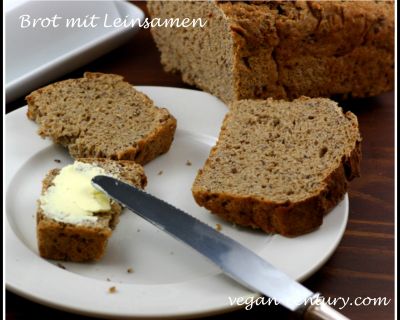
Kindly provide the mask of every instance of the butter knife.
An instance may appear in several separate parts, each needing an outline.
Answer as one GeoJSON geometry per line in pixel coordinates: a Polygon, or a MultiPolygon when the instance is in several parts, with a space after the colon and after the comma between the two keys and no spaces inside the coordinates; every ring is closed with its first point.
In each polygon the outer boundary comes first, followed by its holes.
{"type": "Polygon", "coordinates": [[[213,262],[227,275],[251,290],[272,298],[283,306],[297,314],[301,318],[309,320],[341,320],[348,319],[325,303],[319,293],[314,293],[239,243],[212,228],[185,212],[147,193],[121,181],[108,176],[96,176],[91,180],[94,187],[104,192],[111,198],[122,204],[160,229],[190,246],[213,262]]]}

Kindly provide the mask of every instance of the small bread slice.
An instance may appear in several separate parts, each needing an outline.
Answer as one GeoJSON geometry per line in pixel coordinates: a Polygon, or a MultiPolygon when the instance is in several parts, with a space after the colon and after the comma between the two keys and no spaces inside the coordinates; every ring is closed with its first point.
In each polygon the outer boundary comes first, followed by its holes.
{"type": "MultiPolygon", "coordinates": [[[[94,222],[85,221],[77,224],[60,222],[48,216],[41,207],[39,200],[37,214],[37,237],[39,252],[42,257],[49,259],[79,262],[99,260],[104,254],[108,240],[111,236],[112,232],[119,220],[119,216],[122,210],[121,205],[111,200],[111,210],[108,212],[97,213],[98,220],[94,222]]],[[[144,188],[147,182],[143,168],[139,165],[131,161],[117,161],[106,159],[79,159],[79,161],[91,164],[102,168],[108,173],[118,178],[139,188],[144,188]]],[[[43,181],[42,188],[42,196],[46,191],[52,184],[53,180],[59,173],[61,169],[52,169],[47,175],[43,181]]]]}
{"type": "Polygon", "coordinates": [[[229,112],[225,117],[216,146],[212,149],[203,169],[199,171],[192,188],[193,195],[197,203],[223,218],[238,225],[259,228],[268,233],[277,233],[287,236],[295,236],[310,232],[322,224],[323,216],[341,200],[346,192],[348,181],[359,175],[361,152],[361,139],[356,116],[350,112],[344,113],[337,103],[328,99],[302,97],[291,102],[280,100],[243,100],[233,103],[229,112]]]}
{"type": "Polygon", "coordinates": [[[111,74],[91,73],[85,73],[83,78],[67,80],[55,83],[35,91],[26,97],[28,108],[27,116],[39,124],[39,134],[43,137],[49,137],[55,142],[68,148],[70,154],[75,158],[107,158],[117,160],[132,160],[142,165],[150,161],[159,155],[168,151],[173,140],[176,127],[176,120],[166,109],[156,107],[151,99],[144,94],[136,90],[120,76],[111,74]]]}

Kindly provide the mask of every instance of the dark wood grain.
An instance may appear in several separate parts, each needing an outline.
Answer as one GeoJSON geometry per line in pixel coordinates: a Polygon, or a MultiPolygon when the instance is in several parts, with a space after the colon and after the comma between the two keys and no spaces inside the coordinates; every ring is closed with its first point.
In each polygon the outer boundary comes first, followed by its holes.
{"type": "MultiPolygon", "coordinates": [[[[350,187],[350,219],[344,237],[336,251],[326,264],[304,284],[312,290],[321,292],[327,297],[349,297],[353,300],[357,297],[386,297],[392,301],[388,306],[348,306],[341,311],[352,319],[394,319],[394,96],[393,91],[374,98],[340,101],[341,105],[357,114],[363,137],[362,177],[353,181],[350,187]]],[[[84,71],[112,72],[123,75],[129,82],[139,85],[153,85],[183,87],[190,87],[181,81],[179,76],[165,73],[159,61],[159,55],[148,30],[141,30],[130,42],[82,68],[60,78],[64,79],[81,76],[84,71]]],[[[6,318],[11,320],[31,318],[50,319],[91,319],[42,306],[7,291],[6,296],[6,318]]],[[[249,311],[241,310],[226,314],[207,318],[208,319],[240,319],[244,318],[292,319],[290,313],[280,307],[256,307],[249,311]]],[[[22,98],[5,106],[8,112],[26,104],[22,98]]],[[[144,3],[139,1],[138,5],[143,8],[144,3]]]]}

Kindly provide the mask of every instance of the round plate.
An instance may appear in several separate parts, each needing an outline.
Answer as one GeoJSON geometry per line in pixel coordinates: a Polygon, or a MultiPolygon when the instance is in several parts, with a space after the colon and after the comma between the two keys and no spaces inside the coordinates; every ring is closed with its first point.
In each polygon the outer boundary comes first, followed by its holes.
{"type": "MultiPolygon", "coordinates": [[[[49,169],[64,166],[72,161],[65,149],[39,137],[36,124],[27,119],[25,107],[6,115],[6,283],[9,290],[40,303],[72,312],[109,318],[201,316],[222,312],[238,306],[230,304],[230,299],[255,295],[220,272],[218,268],[193,250],[164,233],[126,209],[110,241],[104,258],[95,263],[60,263],[43,259],[38,254],[35,231],[36,202],[40,194],[42,180],[49,169]],[[116,292],[110,293],[109,288],[115,286],[116,292]]],[[[145,166],[148,182],[148,192],[182,209],[213,227],[218,223],[222,226],[221,232],[240,242],[298,281],[303,280],[317,270],[331,255],[342,237],[348,219],[348,196],[325,217],[323,225],[317,231],[295,238],[287,238],[233,226],[219,219],[196,204],[191,194],[191,186],[198,169],[202,166],[217,138],[222,121],[227,109],[223,103],[207,93],[191,90],[161,87],[136,87],[152,98],[158,106],[167,107],[179,122],[173,144],[169,152],[145,166]]]]}

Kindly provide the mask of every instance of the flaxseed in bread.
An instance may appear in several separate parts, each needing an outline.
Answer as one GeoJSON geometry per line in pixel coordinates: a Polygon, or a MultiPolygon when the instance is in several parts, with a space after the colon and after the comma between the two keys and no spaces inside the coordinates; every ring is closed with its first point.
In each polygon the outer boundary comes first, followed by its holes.
{"type": "Polygon", "coordinates": [[[166,109],[156,107],[151,99],[142,93],[136,90],[120,76],[111,74],[91,73],[85,73],[83,78],[66,80],[46,86],[31,93],[26,99],[28,103],[28,117],[39,124],[39,134],[43,137],[50,137],[53,141],[66,147],[74,158],[106,158],[118,160],[132,160],[143,165],[161,154],[167,152],[172,142],[176,127],[176,120],[166,109]]]}
{"type": "Polygon", "coordinates": [[[268,97],[283,99],[293,99],[300,96],[321,97],[336,95],[360,97],[373,96],[394,89],[394,1],[148,1],[147,4],[151,17],[164,19],[179,18],[201,19],[208,22],[205,27],[155,27],[151,31],[161,55],[161,61],[166,71],[181,72],[183,81],[196,86],[217,96],[226,102],[242,99],[264,99],[268,97]]]}
{"type": "MultiPolygon", "coordinates": [[[[39,200],[37,214],[37,237],[39,252],[42,257],[49,259],[80,262],[98,260],[102,257],[105,251],[108,240],[111,236],[113,230],[118,222],[122,207],[117,203],[111,200],[111,210],[107,212],[96,213],[97,221],[93,222],[83,221],[80,223],[67,223],[56,220],[45,213],[39,200]]],[[[131,161],[117,161],[106,159],[79,159],[80,162],[88,163],[102,168],[108,173],[126,182],[143,189],[147,183],[143,168],[139,165],[131,161]]],[[[42,196],[52,185],[54,179],[59,173],[61,169],[53,169],[47,175],[43,181],[42,188],[42,196]]]]}
{"type": "Polygon", "coordinates": [[[347,189],[348,181],[359,175],[359,168],[361,155],[360,146],[361,140],[356,116],[350,112],[345,113],[330,99],[301,97],[291,102],[280,100],[243,100],[233,103],[224,120],[217,144],[212,150],[203,168],[199,171],[192,188],[193,195],[197,203],[225,219],[239,225],[260,228],[268,233],[277,233],[287,236],[296,236],[309,232],[321,225],[324,215],[342,199],[347,189]]]}

